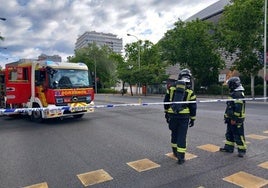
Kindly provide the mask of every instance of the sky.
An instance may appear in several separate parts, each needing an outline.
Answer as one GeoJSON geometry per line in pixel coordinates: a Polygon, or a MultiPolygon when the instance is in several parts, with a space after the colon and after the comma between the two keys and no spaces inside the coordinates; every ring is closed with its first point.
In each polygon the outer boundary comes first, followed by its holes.
{"type": "Polygon", "coordinates": [[[123,0],[0,0],[0,18],[5,18],[5,21],[0,20],[0,35],[5,38],[4,41],[0,41],[0,66],[4,67],[6,63],[13,62],[25,58],[32,58],[36,59],[41,54],[61,56],[64,62],[68,56],[74,56],[75,43],[78,37],[87,31],[92,31],[115,34],[119,38],[123,38],[123,46],[128,43],[134,42],[138,39],[132,36],[127,36],[127,32],[141,40],[148,40],[156,44],[161,39],[168,30],[173,28],[174,24],[178,19],[185,20],[191,16],[219,0],[123,0]]]}

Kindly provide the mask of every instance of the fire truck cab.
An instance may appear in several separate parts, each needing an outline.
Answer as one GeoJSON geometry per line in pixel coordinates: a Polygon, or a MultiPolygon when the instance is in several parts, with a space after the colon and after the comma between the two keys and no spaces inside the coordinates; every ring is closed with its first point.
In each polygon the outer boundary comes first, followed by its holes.
{"type": "Polygon", "coordinates": [[[68,116],[72,116],[75,118],[81,118],[86,113],[94,111],[94,93],[91,76],[87,66],[83,63],[56,62],[50,61],[38,61],[25,59],[12,63],[6,64],[3,77],[4,83],[4,91],[2,95],[5,100],[3,103],[6,109],[14,109],[13,114],[23,113],[29,115],[33,121],[39,122],[44,119],[68,116]]]}

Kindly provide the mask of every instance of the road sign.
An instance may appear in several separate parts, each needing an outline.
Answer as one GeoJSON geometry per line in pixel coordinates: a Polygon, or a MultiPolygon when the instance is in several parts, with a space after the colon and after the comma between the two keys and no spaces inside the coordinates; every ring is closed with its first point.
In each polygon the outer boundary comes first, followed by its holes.
{"type": "Polygon", "coordinates": [[[221,82],[225,82],[226,80],[226,74],[219,74],[218,81],[221,82]]]}

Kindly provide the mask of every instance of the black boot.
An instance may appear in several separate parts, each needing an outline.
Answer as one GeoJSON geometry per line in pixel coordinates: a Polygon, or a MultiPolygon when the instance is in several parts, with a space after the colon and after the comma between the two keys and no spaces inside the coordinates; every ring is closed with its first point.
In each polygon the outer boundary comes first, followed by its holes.
{"type": "Polygon", "coordinates": [[[174,157],[178,158],[177,157],[177,148],[176,147],[172,147],[172,149],[174,157]]]}
{"type": "Polygon", "coordinates": [[[185,161],[185,153],[183,153],[177,152],[177,156],[178,160],[177,163],[180,165],[184,163],[185,161]]]}
{"type": "Polygon", "coordinates": [[[220,148],[219,151],[223,152],[232,153],[234,152],[234,149],[233,148],[223,147],[224,148],[220,148]]]}
{"type": "Polygon", "coordinates": [[[238,149],[238,157],[239,157],[243,158],[246,153],[246,152],[247,151],[238,149]]]}

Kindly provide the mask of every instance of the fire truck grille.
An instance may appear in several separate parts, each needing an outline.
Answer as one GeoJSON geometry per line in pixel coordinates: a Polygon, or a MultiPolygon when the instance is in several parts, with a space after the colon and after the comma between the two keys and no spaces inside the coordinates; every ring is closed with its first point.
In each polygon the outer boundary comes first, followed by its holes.
{"type": "Polygon", "coordinates": [[[68,103],[77,103],[81,102],[90,103],[91,101],[89,97],[87,96],[73,96],[71,97],[60,97],[56,98],[56,105],[59,106],[67,106],[68,103]]]}

